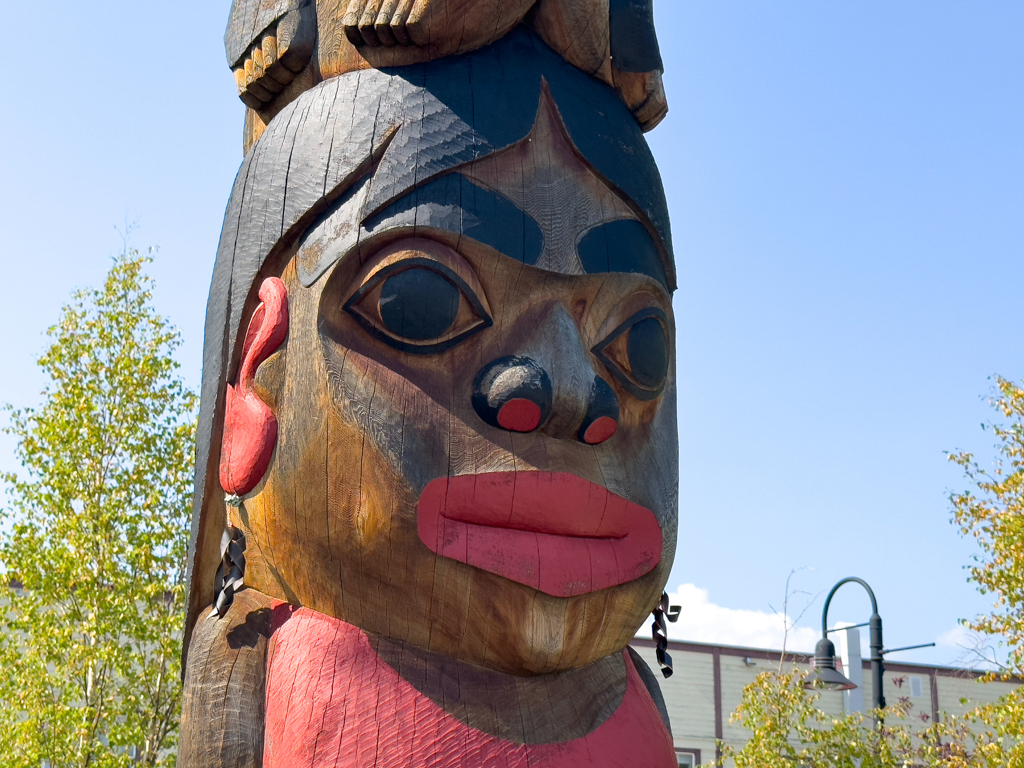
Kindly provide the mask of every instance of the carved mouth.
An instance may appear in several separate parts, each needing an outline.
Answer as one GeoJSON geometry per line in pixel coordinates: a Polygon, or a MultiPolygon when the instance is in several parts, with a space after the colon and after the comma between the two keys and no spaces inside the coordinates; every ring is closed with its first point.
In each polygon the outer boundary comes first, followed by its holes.
{"type": "Polygon", "coordinates": [[[631,502],[601,486],[571,474],[555,472],[505,472],[440,478],[428,484],[418,502],[417,521],[420,538],[432,552],[498,575],[556,597],[573,597],[627,583],[651,572],[661,560],[662,532],[653,511],[631,502]]]}

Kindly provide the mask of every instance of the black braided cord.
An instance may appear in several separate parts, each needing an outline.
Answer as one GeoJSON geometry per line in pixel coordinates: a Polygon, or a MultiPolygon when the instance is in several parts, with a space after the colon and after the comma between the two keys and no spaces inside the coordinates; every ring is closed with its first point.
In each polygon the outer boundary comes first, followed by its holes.
{"type": "Polygon", "coordinates": [[[225,615],[233,602],[235,592],[243,585],[246,562],[245,556],[246,540],[243,531],[230,526],[223,532],[221,541],[222,559],[215,578],[215,598],[213,611],[220,619],[225,615]]]}
{"type": "Polygon", "coordinates": [[[668,637],[666,619],[674,623],[678,620],[681,609],[681,606],[671,606],[668,594],[663,592],[661,600],[653,612],[654,620],[651,626],[653,639],[656,643],[656,655],[664,678],[670,678],[674,672],[671,656],[667,651],[668,637]]]}

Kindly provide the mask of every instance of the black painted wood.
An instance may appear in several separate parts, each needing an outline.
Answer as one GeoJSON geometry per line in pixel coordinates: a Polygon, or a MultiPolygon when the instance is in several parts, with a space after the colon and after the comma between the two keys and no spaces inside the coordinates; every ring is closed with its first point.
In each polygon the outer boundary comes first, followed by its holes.
{"type": "MultiPolygon", "coordinates": [[[[493,326],[493,321],[470,286],[454,272],[438,262],[424,257],[412,257],[403,260],[379,272],[356,292],[345,304],[344,309],[372,335],[394,348],[415,354],[435,354],[454,347],[479,332],[493,326]],[[466,323],[464,329],[452,328],[453,322],[449,322],[446,329],[451,333],[428,335],[417,338],[414,318],[409,318],[409,327],[405,329],[406,319],[395,316],[394,323],[402,328],[391,328],[380,307],[365,307],[366,302],[373,298],[378,287],[384,288],[392,276],[397,276],[406,271],[430,272],[449,284],[456,294],[447,294],[447,303],[443,310],[446,314],[454,306],[456,315],[463,301],[468,304],[474,317],[472,323],[466,323]],[[417,343],[428,342],[437,339],[436,343],[417,343]]],[[[441,308],[428,304],[415,307],[427,314],[442,311],[441,308]]],[[[420,297],[407,296],[414,304],[420,297]]],[[[423,317],[424,325],[431,324],[427,317],[423,317]]],[[[378,301],[384,297],[378,293],[378,301]]]]}
{"type": "Polygon", "coordinates": [[[418,267],[399,272],[384,280],[379,300],[379,311],[383,324],[396,335],[418,341],[426,341],[442,337],[451,329],[458,314],[461,298],[460,290],[438,273],[424,267],[418,267]]]}
{"type": "Polygon", "coordinates": [[[653,0],[610,0],[610,31],[612,59],[614,66],[623,72],[644,73],[664,70],[654,23],[653,0]]]}
{"type": "Polygon", "coordinates": [[[372,215],[412,187],[408,177],[417,177],[416,184],[471,160],[506,147],[525,137],[531,131],[539,102],[541,82],[546,79],[574,143],[594,169],[625,196],[651,224],[652,233],[658,235],[670,285],[674,289],[668,216],[660,175],[637,123],[612,89],[569,64],[525,28],[519,28],[497,43],[468,55],[444,59],[424,65],[398,69],[406,83],[422,86],[423,92],[409,97],[407,113],[415,114],[421,122],[404,126],[382,161],[382,172],[377,174],[366,204],[366,216],[372,215]]]}
{"type": "Polygon", "coordinates": [[[224,38],[225,50],[229,65],[236,67],[243,60],[254,44],[263,34],[291,13],[296,12],[291,20],[283,26],[279,34],[279,47],[305,46],[306,62],[311,56],[316,34],[315,6],[312,0],[234,0],[224,38]]]}
{"type": "Polygon", "coordinates": [[[618,326],[592,348],[592,352],[600,359],[607,369],[632,396],[645,401],[658,397],[663,391],[668,369],[670,352],[664,328],[668,326],[668,320],[663,311],[654,306],[636,313],[618,326]],[[630,351],[630,342],[634,329],[638,326],[642,326],[633,345],[634,349],[630,351]],[[623,370],[616,358],[621,359],[622,352],[626,355],[625,363],[630,370],[623,370]],[[634,371],[634,359],[646,381],[641,381],[634,371]]]}
{"type": "Polygon", "coordinates": [[[599,377],[594,380],[592,385],[586,414],[578,432],[578,439],[582,442],[587,442],[585,438],[586,432],[594,422],[603,417],[610,418],[618,422],[620,418],[621,411],[619,399],[609,384],[599,377]]]}
{"type": "Polygon", "coordinates": [[[651,317],[638,321],[629,331],[627,342],[627,354],[632,374],[643,387],[655,389],[663,385],[668,369],[668,341],[664,327],[658,319],[651,317]]]}
{"type": "Polygon", "coordinates": [[[578,246],[578,254],[584,268],[588,273],[619,272],[642,274],[648,275],[668,287],[668,277],[658,249],[644,225],[635,220],[620,220],[598,226],[586,234],[578,246]]]}
{"type": "Polygon", "coordinates": [[[484,421],[492,426],[500,427],[498,417],[502,407],[513,400],[522,399],[530,401],[536,405],[540,412],[538,426],[546,421],[550,415],[553,402],[553,388],[547,372],[532,358],[517,356],[507,356],[490,362],[481,369],[474,380],[472,403],[477,413],[484,421]],[[514,370],[517,374],[511,377],[502,375],[514,370]],[[506,384],[511,381],[516,382],[511,386],[506,384]]]}
{"type": "Polygon", "coordinates": [[[428,182],[395,201],[365,222],[364,230],[368,236],[394,229],[414,227],[418,230],[443,230],[473,239],[492,248],[505,255],[531,265],[535,264],[543,251],[544,242],[540,227],[530,216],[501,195],[478,186],[460,174],[451,173],[428,182]]]}

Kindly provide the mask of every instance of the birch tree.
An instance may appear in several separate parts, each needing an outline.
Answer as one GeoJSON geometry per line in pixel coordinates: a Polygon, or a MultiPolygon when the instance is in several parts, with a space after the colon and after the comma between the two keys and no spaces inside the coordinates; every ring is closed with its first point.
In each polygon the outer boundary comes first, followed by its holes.
{"type": "Polygon", "coordinates": [[[128,249],[114,260],[102,288],[76,292],[48,333],[49,345],[39,362],[47,381],[37,408],[9,409],[7,432],[16,439],[20,472],[6,476],[6,504],[0,516],[0,595],[7,604],[0,616],[0,764],[14,768],[85,766],[172,765],[180,706],[180,642],[183,623],[184,579],[193,470],[195,397],[179,379],[173,354],[180,342],[179,334],[151,306],[152,281],[143,272],[150,258],[128,249]]]}

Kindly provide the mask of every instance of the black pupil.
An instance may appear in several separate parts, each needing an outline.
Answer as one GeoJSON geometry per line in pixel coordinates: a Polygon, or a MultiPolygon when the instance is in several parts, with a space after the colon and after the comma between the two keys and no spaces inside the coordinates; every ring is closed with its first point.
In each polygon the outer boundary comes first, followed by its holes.
{"type": "Polygon", "coordinates": [[[379,302],[380,316],[385,326],[396,335],[417,341],[425,341],[438,338],[451,329],[457,317],[460,304],[460,290],[443,276],[431,270],[423,268],[411,268],[387,278],[382,287],[379,302]]]}
{"type": "Polygon", "coordinates": [[[637,322],[630,330],[627,342],[627,353],[632,375],[640,385],[653,389],[658,387],[664,382],[668,369],[668,346],[664,328],[660,321],[652,317],[637,322]]]}

